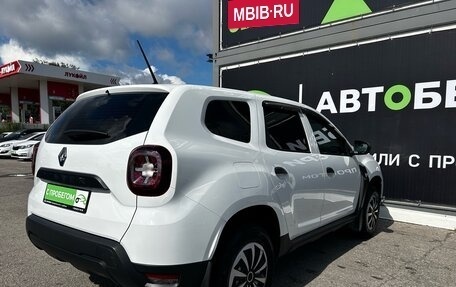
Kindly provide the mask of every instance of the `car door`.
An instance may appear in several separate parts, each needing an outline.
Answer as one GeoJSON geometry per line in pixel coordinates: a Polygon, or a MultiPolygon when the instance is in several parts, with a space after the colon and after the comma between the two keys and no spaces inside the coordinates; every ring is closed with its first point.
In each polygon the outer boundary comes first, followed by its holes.
{"type": "Polygon", "coordinates": [[[321,225],[329,223],[354,212],[355,206],[358,200],[361,186],[361,174],[358,163],[353,157],[352,149],[345,139],[335,127],[332,123],[317,113],[310,110],[305,110],[305,114],[318,147],[321,161],[325,175],[324,188],[324,199],[321,217],[321,225]]]}
{"type": "Polygon", "coordinates": [[[260,145],[263,152],[266,167],[271,183],[270,189],[282,207],[287,223],[291,239],[316,228],[320,226],[320,216],[323,203],[323,195],[321,187],[325,180],[320,160],[319,155],[312,152],[303,124],[304,117],[299,107],[265,101],[263,105],[263,118],[260,125],[262,139],[260,145]]]}

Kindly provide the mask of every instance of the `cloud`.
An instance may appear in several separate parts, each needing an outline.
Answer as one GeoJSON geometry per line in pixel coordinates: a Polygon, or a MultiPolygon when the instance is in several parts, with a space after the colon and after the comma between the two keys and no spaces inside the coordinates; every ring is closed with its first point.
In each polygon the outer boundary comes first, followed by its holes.
{"type": "Polygon", "coordinates": [[[134,1],[112,0],[109,7],[111,13],[115,15],[123,15],[117,20],[131,32],[138,33],[145,36],[173,37],[181,43],[184,47],[188,47],[200,52],[210,51],[212,44],[211,40],[212,36],[212,1],[204,0],[194,0],[190,1],[174,0],[138,0],[134,1]]]}
{"type": "Polygon", "coordinates": [[[28,61],[33,61],[34,59],[45,60],[43,61],[54,62],[72,64],[78,67],[83,70],[87,70],[90,69],[90,66],[86,60],[81,57],[76,56],[68,54],[69,55],[57,54],[52,56],[48,56],[41,53],[35,49],[29,48],[23,48],[15,39],[10,39],[9,42],[0,45],[0,63],[6,63],[14,61],[18,59],[28,61]]]}
{"type": "MultiPolygon", "coordinates": [[[[43,60],[73,64],[84,70],[122,76],[124,83],[142,83],[150,81],[150,76],[139,69],[131,67],[139,62],[143,63],[136,44],[136,39],[140,39],[150,60],[164,72],[158,76],[163,83],[183,83],[182,77],[197,78],[198,73],[205,73],[205,69],[201,67],[200,58],[212,50],[212,1],[204,0],[183,1],[179,0],[137,0],[133,1],[115,0],[16,0],[1,2],[2,17],[0,17],[0,64],[20,59],[30,61],[36,58],[43,60]],[[107,66],[113,68],[108,71],[107,66]]],[[[207,72],[204,77],[208,77],[207,72]]]]}
{"type": "Polygon", "coordinates": [[[0,34],[9,38],[13,38],[26,49],[34,49],[44,56],[49,57],[56,54],[63,55],[73,55],[90,60],[104,60],[116,63],[123,63],[136,47],[135,43],[128,36],[137,35],[144,37],[156,37],[171,38],[177,41],[183,47],[200,54],[211,50],[212,27],[211,18],[212,1],[202,0],[183,1],[179,0],[138,0],[134,1],[116,0],[43,0],[39,1],[21,0],[2,1],[2,17],[0,17],[0,34]]]}
{"type": "Polygon", "coordinates": [[[100,58],[109,58],[119,61],[125,57],[128,50],[128,41],[126,41],[126,31],[119,31],[112,28],[114,22],[104,16],[104,11],[88,2],[80,1],[59,1],[55,0],[33,1],[18,0],[2,3],[2,17],[0,17],[0,31],[3,35],[14,39],[28,49],[35,49],[45,56],[49,57],[55,54],[72,54],[89,59],[100,58]]]}
{"type": "Polygon", "coordinates": [[[175,63],[176,61],[176,59],[174,53],[170,49],[162,48],[156,48],[158,49],[154,49],[153,54],[159,60],[165,62],[171,63],[175,63]]]}
{"type": "MultiPolygon", "coordinates": [[[[34,49],[26,49],[19,45],[20,44],[16,41],[12,39],[7,43],[0,45],[0,63],[6,63],[11,62],[19,59],[27,61],[32,61],[36,59],[44,60],[50,62],[63,62],[68,64],[72,64],[78,67],[82,70],[90,70],[97,69],[94,67],[90,67],[85,59],[80,57],[76,57],[72,55],[55,55],[51,57],[48,57],[40,53],[34,49]]],[[[97,72],[106,74],[119,75],[121,78],[120,83],[121,85],[142,84],[152,83],[152,78],[148,69],[140,70],[131,67],[125,66],[120,73],[119,70],[112,67],[99,69],[97,72]]],[[[152,66],[152,69],[157,78],[158,82],[162,84],[185,84],[185,82],[180,78],[176,76],[172,76],[165,74],[160,74],[156,67],[152,66]]]]}
{"type": "MultiPolygon", "coordinates": [[[[130,68],[131,69],[127,69],[126,68],[127,72],[122,72],[120,76],[121,76],[120,85],[142,84],[149,84],[153,83],[153,81],[149,71],[147,68],[143,70],[138,70],[130,68]]],[[[158,73],[156,68],[152,66],[152,70],[153,70],[158,82],[161,84],[186,84],[183,80],[176,76],[170,76],[166,74],[162,74],[158,73]]]]}

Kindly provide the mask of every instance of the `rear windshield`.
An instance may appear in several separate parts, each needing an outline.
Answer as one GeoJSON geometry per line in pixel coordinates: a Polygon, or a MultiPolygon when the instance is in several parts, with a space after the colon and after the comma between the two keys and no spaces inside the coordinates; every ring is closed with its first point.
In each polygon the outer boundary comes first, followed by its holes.
{"type": "Polygon", "coordinates": [[[76,101],[53,123],[45,137],[45,141],[49,143],[70,144],[104,144],[116,141],[148,130],[156,114],[168,93],[149,93],[108,94],[91,97],[76,101]]]}

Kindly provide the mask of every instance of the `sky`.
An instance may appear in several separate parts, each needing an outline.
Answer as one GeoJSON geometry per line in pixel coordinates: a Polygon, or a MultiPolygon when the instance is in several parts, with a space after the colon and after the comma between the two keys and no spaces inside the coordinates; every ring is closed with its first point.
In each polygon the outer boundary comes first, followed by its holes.
{"type": "Polygon", "coordinates": [[[0,65],[17,60],[33,61],[35,59],[73,64],[82,70],[120,76],[122,84],[151,83],[152,79],[136,42],[139,40],[160,83],[179,83],[212,85],[212,65],[207,62],[207,54],[212,52],[212,0],[193,0],[189,1],[177,0],[0,0],[0,65]]]}

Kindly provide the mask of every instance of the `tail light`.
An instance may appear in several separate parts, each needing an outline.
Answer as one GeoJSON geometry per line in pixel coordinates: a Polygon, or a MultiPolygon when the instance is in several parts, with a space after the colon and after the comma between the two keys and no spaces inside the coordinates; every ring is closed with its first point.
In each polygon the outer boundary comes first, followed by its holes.
{"type": "Polygon", "coordinates": [[[165,193],[169,188],[171,180],[172,166],[172,160],[170,152],[166,148],[159,146],[144,146],[134,149],[129,157],[127,173],[127,181],[129,189],[136,195],[147,196],[159,196],[165,193]]]}
{"type": "Polygon", "coordinates": [[[32,153],[32,158],[31,167],[33,176],[35,175],[35,171],[36,159],[38,148],[40,143],[38,141],[38,143],[34,145],[32,153]]]}

